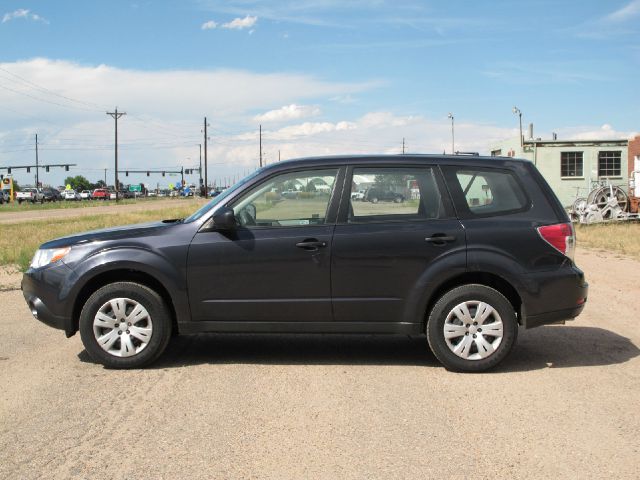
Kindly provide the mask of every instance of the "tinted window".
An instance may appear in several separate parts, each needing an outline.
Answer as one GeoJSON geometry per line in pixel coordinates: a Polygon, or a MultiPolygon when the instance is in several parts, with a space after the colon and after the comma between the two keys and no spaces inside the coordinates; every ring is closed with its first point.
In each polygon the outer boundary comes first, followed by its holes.
{"type": "Polygon", "coordinates": [[[442,203],[433,172],[431,168],[408,168],[355,168],[353,172],[348,221],[352,223],[376,221],[405,221],[440,218],[443,209],[442,203]]]}
{"type": "Polygon", "coordinates": [[[528,201],[519,183],[511,172],[500,170],[468,169],[455,169],[455,175],[447,176],[454,179],[461,190],[468,209],[473,215],[496,215],[519,211],[526,208],[528,201]]]}
{"type": "Polygon", "coordinates": [[[234,213],[241,225],[246,227],[257,226],[266,226],[270,227],[324,224],[337,173],[337,169],[287,173],[279,175],[263,183],[242,197],[233,207],[234,213]]]}

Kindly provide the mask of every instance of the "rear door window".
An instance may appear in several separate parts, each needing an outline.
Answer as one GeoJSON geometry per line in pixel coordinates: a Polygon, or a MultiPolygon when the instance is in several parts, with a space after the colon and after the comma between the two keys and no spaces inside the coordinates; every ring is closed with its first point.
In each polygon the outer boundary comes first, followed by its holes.
{"type": "Polygon", "coordinates": [[[457,167],[444,167],[446,177],[454,196],[459,213],[474,216],[489,216],[509,214],[527,210],[530,204],[522,186],[513,173],[507,170],[457,167]]]}
{"type": "Polygon", "coordinates": [[[348,223],[399,221],[411,221],[441,218],[445,214],[442,200],[432,168],[401,167],[397,168],[373,167],[356,167],[353,171],[349,204],[348,223]]]}

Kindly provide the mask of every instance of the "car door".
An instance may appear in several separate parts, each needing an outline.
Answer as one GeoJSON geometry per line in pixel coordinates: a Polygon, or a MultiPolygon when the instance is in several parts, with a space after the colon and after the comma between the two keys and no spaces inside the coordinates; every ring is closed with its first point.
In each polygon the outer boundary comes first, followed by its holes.
{"type": "Polygon", "coordinates": [[[227,205],[232,208],[240,226],[231,232],[203,231],[196,234],[190,247],[188,258],[188,284],[193,321],[233,322],[332,322],[330,283],[330,266],[331,244],[339,198],[334,193],[337,182],[344,179],[344,169],[330,168],[280,173],[265,180],[227,205]]]}
{"type": "Polygon", "coordinates": [[[417,318],[407,318],[407,304],[424,293],[421,278],[435,262],[445,258],[454,259],[449,265],[450,269],[464,271],[466,266],[465,233],[460,223],[454,216],[450,200],[437,167],[408,165],[404,166],[357,166],[349,169],[346,184],[352,186],[351,191],[367,188],[371,191],[388,191],[394,193],[385,201],[377,198],[375,204],[372,200],[354,201],[348,191],[344,195],[334,235],[332,251],[332,288],[334,320],[341,322],[417,322],[417,318]]]}

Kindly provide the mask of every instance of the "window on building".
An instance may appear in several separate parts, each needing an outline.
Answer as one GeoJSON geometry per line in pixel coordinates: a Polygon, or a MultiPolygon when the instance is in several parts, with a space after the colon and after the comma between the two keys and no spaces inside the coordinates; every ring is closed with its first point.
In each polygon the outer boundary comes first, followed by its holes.
{"type": "Polygon", "coordinates": [[[602,177],[613,176],[621,176],[621,151],[600,151],[598,155],[598,176],[602,177]]]}
{"type": "Polygon", "coordinates": [[[583,152],[561,152],[561,177],[583,177],[583,152]]]}

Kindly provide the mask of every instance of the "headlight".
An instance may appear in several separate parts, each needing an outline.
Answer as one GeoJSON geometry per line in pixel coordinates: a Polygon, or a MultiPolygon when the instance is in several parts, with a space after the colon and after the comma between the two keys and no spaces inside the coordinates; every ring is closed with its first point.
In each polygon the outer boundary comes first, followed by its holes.
{"type": "Polygon", "coordinates": [[[58,261],[64,258],[70,251],[72,247],[63,247],[65,248],[47,249],[41,249],[37,250],[32,260],[31,264],[31,268],[39,268],[58,261]]]}

